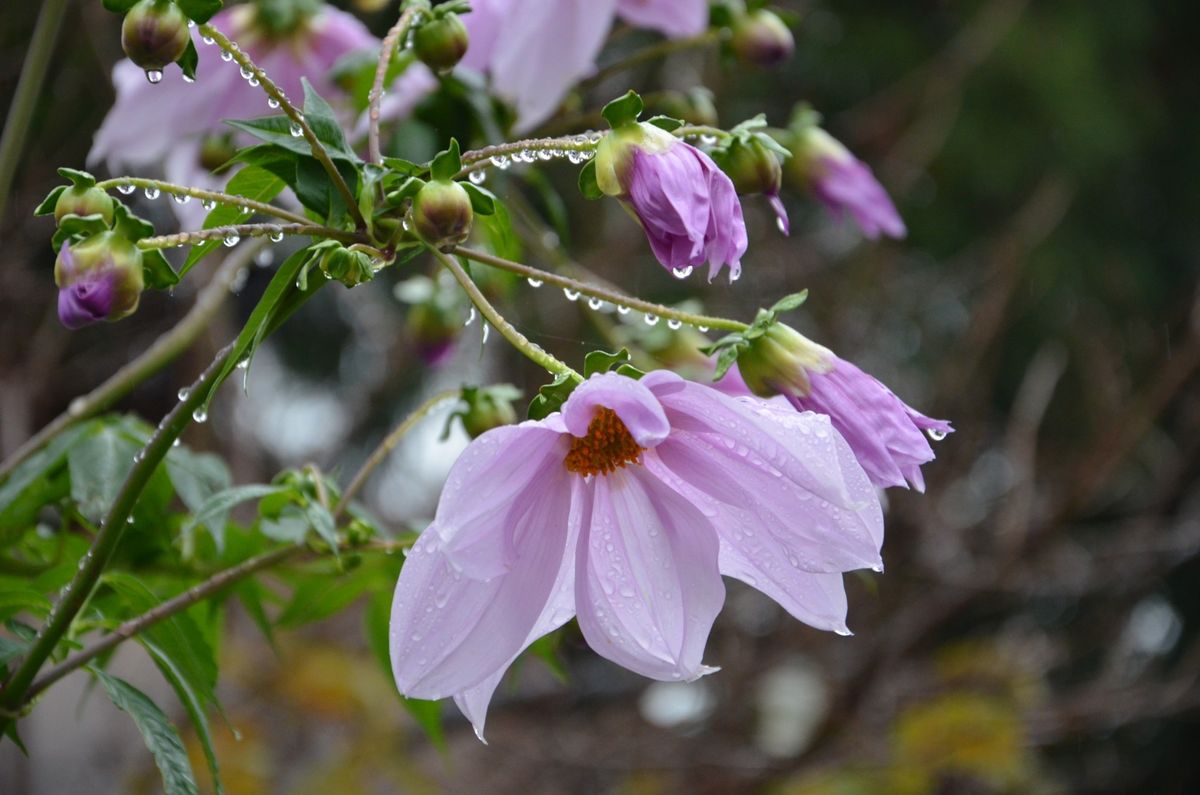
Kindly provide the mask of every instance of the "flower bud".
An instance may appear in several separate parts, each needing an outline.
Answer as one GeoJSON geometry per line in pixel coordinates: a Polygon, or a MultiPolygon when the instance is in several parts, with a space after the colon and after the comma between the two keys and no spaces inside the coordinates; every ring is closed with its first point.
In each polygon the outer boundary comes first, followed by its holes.
{"type": "Polygon", "coordinates": [[[806,396],[811,392],[810,372],[821,373],[830,369],[835,358],[832,352],[808,339],[790,327],[781,323],[772,323],[762,335],[749,340],[749,346],[738,354],[737,365],[748,389],[760,396],[767,397],[778,394],[806,396]]]}
{"type": "Polygon", "coordinates": [[[778,195],[782,185],[782,167],[778,157],[754,137],[747,140],[735,139],[728,147],[713,153],[713,158],[721,168],[731,179],[738,193],[743,195],[754,194],[778,195]]]}
{"type": "Polygon", "coordinates": [[[448,13],[423,24],[414,32],[413,47],[418,58],[427,66],[436,72],[447,72],[453,69],[466,53],[469,43],[469,35],[466,27],[457,14],[448,13]]]}
{"type": "Polygon", "coordinates": [[[132,242],[111,231],[97,234],[74,246],[64,243],[55,264],[55,282],[59,288],[58,309],[60,320],[67,328],[74,329],[102,320],[115,321],[132,314],[137,308],[144,285],[142,254],[132,242]]]}
{"type": "Polygon", "coordinates": [[[61,222],[66,215],[84,216],[95,215],[100,215],[107,224],[111,224],[114,216],[114,207],[112,198],[104,191],[94,186],[90,187],[75,186],[67,187],[60,195],[55,205],[54,212],[56,222],[61,222]]]}
{"type": "Polygon", "coordinates": [[[147,71],[147,76],[153,83],[161,79],[161,71],[165,66],[178,60],[186,50],[190,37],[187,17],[177,5],[169,0],[141,0],[127,12],[122,27],[122,46],[126,54],[133,62],[147,71]]]}
{"type": "Polygon", "coordinates": [[[431,300],[422,303],[414,304],[407,312],[407,324],[408,337],[412,340],[415,354],[425,364],[432,367],[444,363],[449,357],[462,324],[458,317],[452,317],[448,311],[431,300]]]}
{"type": "Polygon", "coordinates": [[[374,274],[371,265],[371,258],[365,253],[341,247],[337,247],[325,253],[320,260],[320,268],[329,278],[340,282],[349,288],[371,280],[374,274]]]}
{"type": "Polygon", "coordinates": [[[774,13],[764,8],[743,16],[734,23],[731,41],[731,46],[736,56],[743,61],[767,68],[778,66],[792,56],[795,46],[793,35],[784,22],[774,13]]]}
{"type": "Polygon", "coordinates": [[[430,246],[444,252],[465,241],[470,234],[473,218],[473,210],[470,197],[461,184],[448,180],[434,180],[424,185],[414,198],[411,213],[411,227],[420,239],[430,246]]]}
{"type": "Polygon", "coordinates": [[[510,385],[504,384],[480,389],[464,388],[462,397],[467,406],[458,415],[466,432],[473,439],[492,429],[502,426],[516,423],[518,419],[512,401],[520,397],[520,392],[510,385]]]}

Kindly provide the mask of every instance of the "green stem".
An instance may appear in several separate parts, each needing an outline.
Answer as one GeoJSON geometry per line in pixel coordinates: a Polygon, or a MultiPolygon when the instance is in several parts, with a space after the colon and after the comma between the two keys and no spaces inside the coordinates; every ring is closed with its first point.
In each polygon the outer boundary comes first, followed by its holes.
{"type": "Polygon", "coordinates": [[[252,245],[246,246],[226,258],[207,286],[199,293],[192,308],[185,317],[168,332],[159,338],[142,354],[119,370],[93,391],[72,401],[67,411],[57,417],[15,451],[0,467],[0,482],[4,481],[16,467],[52,439],[73,425],[103,412],[145,380],[181,354],[207,328],[230,293],[229,287],[238,272],[245,268],[266,243],[257,241],[252,245]]]}
{"type": "Polygon", "coordinates": [[[458,255],[479,263],[522,275],[534,281],[555,285],[573,293],[584,295],[640,311],[648,315],[674,320],[705,330],[716,329],[727,331],[745,331],[749,325],[735,320],[686,312],[667,306],[647,301],[509,260],[485,252],[459,246],[455,251],[458,255]]]}
{"type": "Polygon", "coordinates": [[[555,376],[564,375],[578,383],[583,382],[583,377],[563,362],[528,339],[499,314],[459,263],[452,257],[435,249],[430,249],[433,254],[455,278],[487,322],[491,323],[509,342],[528,358],[555,376]]]}
{"type": "Polygon", "coordinates": [[[320,237],[351,243],[363,242],[363,236],[323,226],[305,223],[284,225],[276,224],[253,224],[231,225],[167,235],[146,237],[136,243],[141,250],[155,250],[183,246],[214,239],[292,235],[320,237]]]}
{"type": "Polygon", "coordinates": [[[238,196],[181,185],[153,179],[133,177],[120,177],[98,182],[97,187],[103,190],[107,190],[125,185],[146,189],[155,189],[169,194],[187,196],[201,200],[242,207],[263,214],[273,216],[296,223],[305,224],[311,221],[304,216],[269,204],[238,196]]]}
{"type": "Polygon", "coordinates": [[[367,223],[361,212],[356,198],[334,164],[323,144],[317,137],[300,110],[291,103],[283,92],[262,69],[258,67],[244,51],[211,24],[202,24],[200,30],[202,35],[213,40],[223,50],[231,54],[237,64],[253,73],[266,94],[280,104],[281,108],[291,121],[299,127],[313,154],[320,163],[341,195],[360,230],[367,229],[367,223]]]}
{"type": "Polygon", "coordinates": [[[39,92],[45,83],[45,77],[53,52],[67,0],[44,0],[33,31],[30,45],[0,139],[0,219],[3,219],[7,202],[11,194],[11,188],[30,127],[39,92]]]}
{"type": "Polygon", "coordinates": [[[397,46],[402,42],[406,34],[419,15],[429,10],[424,5],[414,3],[404,10],[395,24],[387,33],[382,43],[380,55],[376,67],[372,89],[369,94],[368,152],[371,163],[382,163],[382,154],[380,144],[380,131],[381,103],[384,92],[384,82],[397,46]]]}
{"type": "Polygon", "coordinates": [[[724,139],[732,137],[732,133],[719,128],[706,125],[686,125],[673,130],[673,135],[680,138],[693,137],[702,137],[706,136],[720,139],[724,139]]]}
{"type": "Polygon", "coordinates": [[[25,702],[25,696],[35,676],[52,653],[86,603],[118,544],[135,505],[155,471],[182,432],[192,420],[192,413],[205,403],[235,346],[231,344],[223,349],[182,399],[160,424],[150,440],[135,458],[135,463],[113,502],[79,568],[34,641],[32,647],[0,691],[0,708],[6,717],[0,717],[0,735],[7,731],[12,712],[25,702]]]}
{"type": "MultiPolygon", "coordinates": [[[[480,168],[505,163],[511,157],[513,162],[521,162],[520,157],[540,152],[538,157],[531,157],[524,161],[548,160],[558,157],[583,156],[578,163],[593,155],[604,134],[592,132],[577,135],[520,140],[498,144],[463,153],[461,159],[464,166],[456,177],[461,177],[480,168]]],[[[506,168],[507,164],[499,167],[506,168]]]]}

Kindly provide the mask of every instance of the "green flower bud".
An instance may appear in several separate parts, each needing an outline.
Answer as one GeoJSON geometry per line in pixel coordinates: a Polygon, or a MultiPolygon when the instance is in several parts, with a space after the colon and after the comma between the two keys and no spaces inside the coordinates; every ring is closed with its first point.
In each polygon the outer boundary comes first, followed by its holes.
{"type": "Polygon", "coordinates": [[[122,46],[127,56],[136,64],[146,70],[147,77],[153,84],[161,80],[163,68],[179,59],[186,50],[190,37],[187,17],[177,5],[169,0],[141,0],[128,11],[122,26],[122,46]]]}
{"type": "Polygon", "coordinates": [[[766,397],[782,393],[806,395],[812,390],[808,372],[825,372],[832,368],[834,360],[832,352],[808,339],[790,327],[781,323],[772,323],[763,334],[749,341],[749,346],[738,354],[737,365],[746,384],[755,394],[766,397]]]}
{"type": "Polygon", "coordinates": [[[782,166],[778,157],[755,137],[748,140],[735,139],[727,147],[713,153],[713,158],[724,172],[729,176],[739,194],[754,194],[779,195],[782,183],[782,166]]]}
{"type": "Polygon", "coordinates": [[[521,396],[521,392],[511,385],[504,384],[483,388],[463,388],[462,398],[466,404],[465,409],[457,414],[469,436],[473,439],[494,428],[515,423],[519,420],[512,402],[521,396]]]}
{"type": "Polygon", "coordinates": [[[323,272],[331,279],[339,281],[348,287],[353,287],[372,279],[374,274],[370,257],[365,253],[341,247],[328,250],[320,259],[320,266],[323,272]]]}
{"type": "Polygon", "coordinates": [[[764,8],[744,15],[733,24],[731,46],[736,56],[743,61],[767,68],[778,66],[792,56],[795,46],[793,35],[784,22],[774,13],[764,8]]]}
{"type": "Polygon", "coordinates": [[[61,322],[71,330],[101,320],[116,321],[136,311],[144,285],[142,253],[133,243],[113,231],[95,235],[74,246],[63,244],[55,265],[55,282],[59,288],[58,311],[61,322]]]}
{"type": "Polygon", "coordinates": [[[426,365],[435,366],[442,364],[449,358],[455,341],[462,325],[461,320],[432,300],[412,305],[407,314],[407,326],[408,336],[412,341],[415,353],[426,365]]]}
{"type": "Polygon", "coordinates": [[[420,25],[414,34],[413,47],[418,58],[427,66],[436,72],[443,73],[452,70],[466,53],[469,43],[469,34],[464,24],[456,13],[448,13],[420,25]]]}
{"type": "Polygon", "coordinates": [[[112,198],[104,191],[94,186],[90,187],[75,186],[67,187],[60,195],[55,205],[54,212],[56,222],[61,222],[66,215],[84,216],[95,215],[101,215],[106,224],[111,224],[114,216],[114,206],[112,198]]]}
{"type": "Polygon", "coordinates": [[[470,197],[461,184],[448,180],[434,180],[425,184],[415,196],[410,213],[411,227],[421,240],[430,246],[444,252],[449,251],[467,239],[470,233],[473,220],[473,210],[470,197]]]}

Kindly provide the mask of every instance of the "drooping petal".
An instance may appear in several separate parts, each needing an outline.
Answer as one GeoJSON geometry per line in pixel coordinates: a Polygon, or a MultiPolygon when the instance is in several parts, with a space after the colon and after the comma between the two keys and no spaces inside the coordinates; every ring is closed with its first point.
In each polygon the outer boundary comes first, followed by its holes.
{"type": "Polygon", "coordinates": [[[660,404],[653,394],[636,380],[613,373],[595,374],[574,390],[562,408],[562,419],[567,430],[573,435],[579,437],[585,436],[598,408],[609,408],[615,412],[640,447],[649,448],[658,444],[667,437],[670,427],[660,404]]]}
{"type": "Polygon", "coordinates": [[[887,192],[874,176],[869,166],[848,154],[844,157],[826,157],[820,167],[820,175],[813,183],[813,189],[819,199],[834,215],[841,217],[844,212],[849,212],[866,237],[873,240],[882,235],[894,238],[903,238],[907,233],[906,227],[887,192]]]}
{"type": "Polygon", "coordinates": [[[719,565],[722,574],[742,581],[774,600],[796,619],[815,628],[849,635],[846,620],[848,607],[842,575],[838,573],[810,573],[791,566],[774,563],[767,567],[744,554],[742,550],[721,538],[719,565]]]}
{"type": "Polygon", "coordinates": [[[507,664],[478,684],[455,695],[454,700],[460,710],[472,724],[478,737],[482,740],[488,708],[493,695],[508,668],[521,652],[536,640],[560,627],[575,615],[575,560],[573,551],[577,543],[582,510],[589,502],[581,492],[589,488],[582,478],[571,478],[572,500],[566,547],[567,552],[563,557],[549,600],[526,638],[522,647],[507,664]]]}
{"type": "Polygon", "coordinates": [[[501,673],[521,650],[552,599],[566,549],[572,489],[564,471],[546,485],[539,498],[528,502],[520,514],[513,517],[514,556],[507,572],[485,581],[470,578],[458,570],[446,556],[435,524],[423,533],[404,564],[394,595],[390,628],[390,645],[394,678],[401,693],[414,698],[437,699],[463,693],[501,673]]]}
{"type": "Polygon", "coordinates": [[[660,680],[694,679],[710,671],[701,661],[710,628],[725,599],[718,566],[718,539],[710,522],[694,505],[641,468],[622,469],[591,481],[591,493],[576,549],[576,607],[579,624],[588,643],[597,653],[637,673],[660,680]]]}
{"type": "Polygon", "coordinates": [[[672,38],[680,38],[699,35],[707,26],[709,18],[709,0],[618,0],[617,12],[624,20],[633,25],[657,30],[672,38]]]}
{"type": "Polygon", "coordinates": [[[437,532],[442,552],[451,563],[469,577],[486,580],[508,572],[515,555],[516,518],[529,510],[529,504],[542,500],[549,484],[560,478],[568,442],[564,435],[538,423],[524,423],[514,426],[502,426],[481,435],[464,450],[451,469],[440,497],[433,525],[428,532],[437,532]]]}

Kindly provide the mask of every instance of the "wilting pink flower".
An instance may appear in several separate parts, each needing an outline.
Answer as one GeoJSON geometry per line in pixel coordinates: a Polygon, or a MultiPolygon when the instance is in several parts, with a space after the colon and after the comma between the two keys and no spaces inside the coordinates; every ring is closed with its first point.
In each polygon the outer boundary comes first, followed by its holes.
{"type": "Polygon", "coordinates": [[[462,66],[490,77],[495,93],[513,105],[517,112],[516,132],[526,132],[552,116],[573,84],[592,73],[616,14],[635,25],[654,29],[674,38],[702,33],[708,21],[708,0],[503,0],[472,0],[472,11],[462,17],[471,38],[462,66]]]}
{"type": "Polygon", "coordinates": [[[730,280],[740,277],[742,256],[746,250],[748,242],[741,205],[731,180],[705,153],[657,127],[645,123],[625,126],[609,134],[599,146],[595,158],[597,182],[602,192],[625,201],[643,226],[653,252],[664,267],[681,277],[690,274],[694,268],[708,263],[710,281],[727,265],[730,270],[730,280]]]}
{"type": "MultiPolygon", "coordinates": [[[[185,184],[214,186],[218,183],[200,163],[201,147],[205,137],[233,132],[222,120],[256,118],[280,113],[269,108],[262,88],[249,86],[235,63],[221,62],[218,48],[202,44],[198,31],[192,31],[193,41],[203,55],[195,84],[186,83],[177,69],[167,69],[160,84],[149,84],[142,70],[127,60],[117,64],[112,75],[118,99],[97,132],[88,162],[105,161],[111,170],[162,165],[168,180],[185,184]]],[[[354,50],[378,47],[378,42],[356,17],[324,4],[320,12],[299,24],[291,35],[271,36],[257,24],[255,5],[239,5],[215,15],[210,22],[243,48],[295,104],[303,101],[301,77],[306,77],[323,97],[332,98],[337,90],[328,75],[335,62],[354,50]]]]}
{"type": "Polygon", "coordinates": [[[451,470],[435,516],[408,556],[396,587],[391,620],[391,661],[398,689],[411,698],[453,698],[481,735],[488,703],[505,670],[527,645],[576,616],[585,639],[598,654],[642,675],[661,680],[690,680],[714,671],[701,662],[709,630],[725,599],[721,574],[740,579],[773,598],[798,619],[818,628],[845,633],[846,600],[839,572],[880,565],[882,517],[876,493],[849,448],[825,417],[778,409],[754,398],[733,398],[661,370],[636,381],[616,374],[596,375],[576,389],[558,414],[484,433],[469,446],[451,470]]]}
{"type": "Polygon", "coordinates": [[[617,14],[628,23],[637,26],[656,30],[672,38],[681,38],[699,35],[706,29],[709,19],[709,0],[617,0],[617,14]]]}
{"type": "Polygon", "coordinates": [[[923,492],[924,481],[920,466],[936,458],[926,435],[937,440],[954,431],[947,421],[931,419],[908,406],[880,381],[783,324],[775,324],[762,336],[752,341],[748,349],[739,355],[738,364],[729,371],[719,388],[730,394],[781,395],[798,411],[828,415],[833,425],[847,441],[874,484],[882,488],[910,485],[923,492]]]}
{"type": "Polygon", "coordinates": [[[839,219],[848,211],[867,238],[876,239],[881,235],[899,239],[906,235],[906,227],[889,196],[874,176],[869,166],[859,160],[838,141],[819,127],[811,126],[800,133],[792,160],[792,166],[826,208],[839,219]]]}

